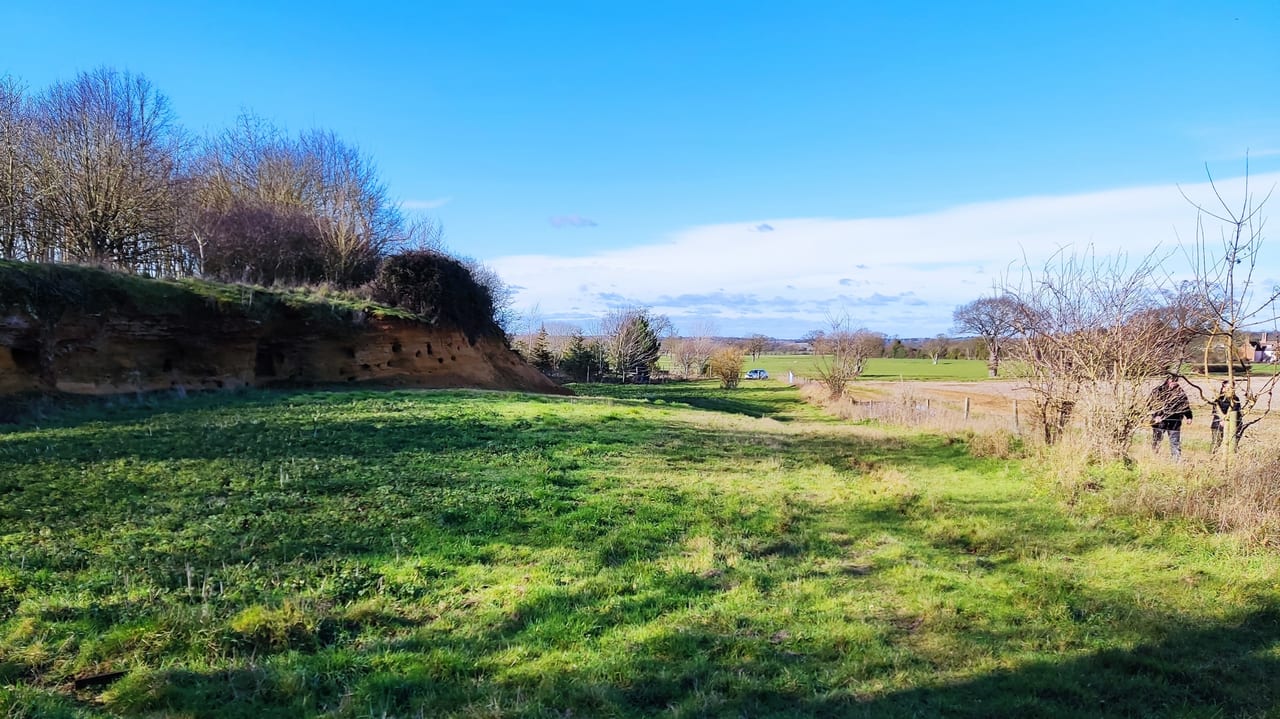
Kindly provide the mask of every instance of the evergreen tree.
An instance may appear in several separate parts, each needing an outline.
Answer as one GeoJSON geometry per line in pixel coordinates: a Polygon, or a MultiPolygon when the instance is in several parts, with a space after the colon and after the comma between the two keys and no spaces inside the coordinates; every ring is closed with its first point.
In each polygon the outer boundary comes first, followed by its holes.
{"type": "Polygon", "coordinates": [[[530,361],[535,367],[544,372],[549,372],[555,369],[555,359],[549,347],[548,333],[544,325],[540,329],[533,341],[530,361]]]}
{"type": "Polygon", "coordinates": [[[560,363],[560,370],[571,379],[577,381],[587,381],[593,365],[593,355],[590,346],[581,332],[577,331],[573,335],[560,363]]]}
{"type": "Polygon", "coordinates": [[[617,371],[621,373],[623,382],[647,383],[661,353],[661,343],[648,318],[645,313],[636,313],[629,321],[621,336],[621,341],[615,344],[615,355],[613,362],[617,371]]]}

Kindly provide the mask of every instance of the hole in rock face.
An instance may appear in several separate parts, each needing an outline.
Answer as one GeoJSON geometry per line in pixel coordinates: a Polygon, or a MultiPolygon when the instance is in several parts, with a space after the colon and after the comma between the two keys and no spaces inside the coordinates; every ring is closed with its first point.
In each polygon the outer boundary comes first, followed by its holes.
{"type": "Polygon", "coordinates": [[[37,350],[33,348],[13,347],[11,350],[11,354],[14,364],[21,370],[34,374],[39,372],[39,356],[37,350]]]}
{"type": "Polygon", "coordinates": [[[276,376],[275,365],[273,355],[269,348],[261,345],[257,349],[255,361],[255,376],[260,377],[272,377],[276,376]]]}
{"type": "Polygon", "coordinates": [[[420,358],[422,354],[421,350],[417,350],[419,351],[415,351],[415,358],[420,358]]]}
{"type": "Polygon", "coordinates": [[[371,365],[367,364],[361,364],[360,366],[362,370],[367,371],[371,370],[371,365]]]}
{"type": "Polygon", "coordinates": [[[355,358],[356,354],[355,350],[352,346],[344,348],[344,352],[348,358],[355,358]]]}
{"type": "Polygon", "coordinates": [[[443,357],[439,357],[441,358],[436,358],[438,359],[438,363],[443,364],[445,360],[444,359],[443,357]]]}
{"type": "Polygon", "coordinates": [[[402,344],[397,341],[392,344],[391,349],[392,353],[400,353],[402,350],[402,344]]]}
{"type": "Polygon", "coordinates": [[[426,345],[426,350],[428,355],[432,355],[433,353],[433,349],[432,345],[429,341],[426,345]]]}

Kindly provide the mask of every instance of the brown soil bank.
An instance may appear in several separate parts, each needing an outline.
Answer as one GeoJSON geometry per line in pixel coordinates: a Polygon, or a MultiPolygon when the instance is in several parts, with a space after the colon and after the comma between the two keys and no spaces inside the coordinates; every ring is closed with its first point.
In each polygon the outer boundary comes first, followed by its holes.
{"type": "Polygon", "coordinates": [[[459,387],[567,393],[511,352],[496,326],[467,333],[457,328],[431,324],[403,311],[349,300],[324,300],[289,291],[274,291],[191,280],[171,281],[150,280],[82,267],[0,262],[0,395],[47,391],[100,395],[178,388],[209,389],[289,384],[358,383],[412,387],[459,387]]]}

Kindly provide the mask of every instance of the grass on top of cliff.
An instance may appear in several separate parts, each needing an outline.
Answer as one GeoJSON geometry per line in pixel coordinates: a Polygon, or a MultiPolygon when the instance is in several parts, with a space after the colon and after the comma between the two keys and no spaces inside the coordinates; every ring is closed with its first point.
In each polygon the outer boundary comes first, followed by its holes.
{"type": "Polygon", "coordinates": [[[351,294],[322,288],[267,288],[251,285],[222,283],[192,278],[174,279],[154,279],[100,268],[75,265],[18,262],[0,259],[0,308],[26,308],[38,317],[48,314],[57,317],[65,308],[79,307],[97,311],[104,307],[120,307],[146,314],[182,314],[186,312],[204,312],[211,307],[235,308],[247,316],[267,316],[283,308],[300,311],[316,319],[346,319],[356,312],[384,317],[415,318],[411,312],[378,304],[351,294]]]}
{"type": "Polygon", "coordinates": [[[6,717],[180,716],[184,717],[925,716],[1275,716],[1280,707],[1279,560],[1175,523],[1074,514],[1012,461],[973,458],[960,440],[844,424],[812,413],[789,388],[763,383],[732,393],[703,384],[647,387],[637,399],[540,397],[478,392],[263,393],[173,401],[151,409],[97,408],[42,426],[0,430],[0,707],[6,717]]]}

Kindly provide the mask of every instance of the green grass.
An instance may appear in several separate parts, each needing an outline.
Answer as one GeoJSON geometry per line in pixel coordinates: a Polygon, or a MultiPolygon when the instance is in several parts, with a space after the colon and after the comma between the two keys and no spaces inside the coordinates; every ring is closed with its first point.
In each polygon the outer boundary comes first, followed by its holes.
{"type": "Polygon", "coordinates": [[[66,308],[92,307],[122,309],[153,315],[184,315],[207,319],[212,310],[229,308],[253,318],[272,318],[281,314],[340,325],[349,324],[353,313],[410,319],[415,315],[402,309],[386,307],[344,292],[327,292],[312,288],[267,288],[249,285],[220,283],[191,278],[158,280],[98,268],[73,265],[30,263],[0,260],[0,308],[23,308],[42,318],[57,316],[66,308]]]}
{"type": "MultiPolygon", "coordinates": [[[[940,360],[936,366],[928,359],[908,359],[874,358],[869,360],[861,379],[866,380],[929,380],[974,381],[987,379],[987,366],[984,360],[940,360]]],[[[762,355],[756,361],[746,356],[745,369],[760,368],[768,371],[772,379],[785,382],[788,371],[792,371],[798,376],[813,378],[817,376],[817,358],[811,355],[762,355]]]]}
{"type": "Polygon", "coordinates": [[[570,388],[583,395],[704,409],[758,418],[769,417],[778,421],[807,420],[813,422],[828,422],[833,420],[812,405],[800,401],[795,389],[772,379],[764,381],[743,381],[737,389],[730,391],[722,390],[718,379],[688,382],[675,382],[661,385],[571,384],[570,388]]]}
{"type": "Polygon", "coordinates": [[[8,717],[83,716],[281,717],[1010,716],[1280,716],[1280,561],[1181,524],[1072,510],[1017,462],[973,458],[959,440],[833,422],[800,403],[793,390],[762,383],[729,393],[704,384],[577,389],[612,397],[552,398],[474,392],[269,393],[84,410],[43,426],[0,432],[0,706],[8,717]],[[115,683],[74,689],[71,681],[109,671],[127,672],[115,683]]]}

